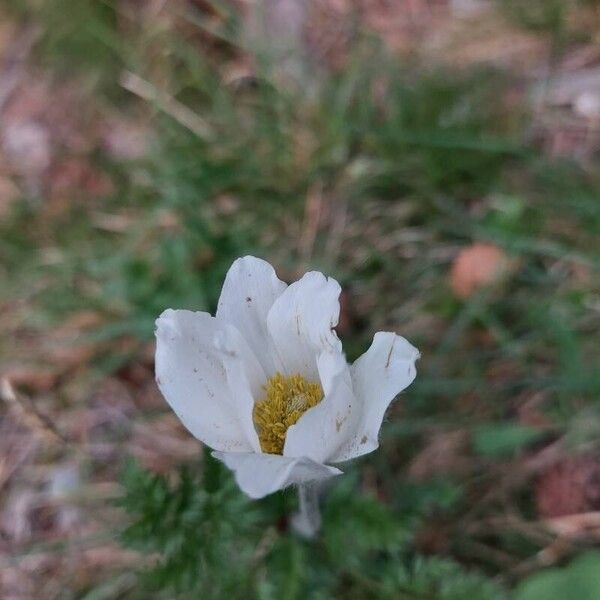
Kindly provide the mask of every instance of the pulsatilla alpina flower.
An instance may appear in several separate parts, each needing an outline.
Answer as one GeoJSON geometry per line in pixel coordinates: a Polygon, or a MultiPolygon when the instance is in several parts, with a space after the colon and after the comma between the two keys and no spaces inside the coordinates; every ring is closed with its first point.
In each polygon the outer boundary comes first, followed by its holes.
{"type": "Polygon", "coordinates": [[[167,401],[191,433],[214,450],[213,455],[234,471],[238,485],[250,497],[259,498],[292,484],[309,484],[341,473],[332,463],[340,463],[373,451],[378,447],[378,434],[386,409],[395,396],[413,381],[418,351],[402,337],[390,332],[377,332],[370,348],[351,365],[347,363],[334,328],[338,323],[340,285],[318,272],[310,272],[289,286],[278,279],[271,264],[250,256],[235,260],[226,277],[215,317],[206,313],[167,309],[157,320],[156,372],[158,385],[167,401]]]}

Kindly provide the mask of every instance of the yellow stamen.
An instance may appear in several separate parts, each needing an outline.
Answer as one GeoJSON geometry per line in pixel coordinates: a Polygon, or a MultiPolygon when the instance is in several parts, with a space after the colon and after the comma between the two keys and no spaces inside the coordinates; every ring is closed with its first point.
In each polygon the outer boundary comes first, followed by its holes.
{"type": "Polygon", "coordinates": [[[265,386],[265,396],[254,404],[253,419],[258,435],[262,451],[271,454],[282,454],[288,428],[296,423],[307,410],[317,405],[323,399],[323,392],[320,384],[307,381],[302,375],[297,374],[289,376],[285,376],[278,372],[268,380],[265,386]]]}

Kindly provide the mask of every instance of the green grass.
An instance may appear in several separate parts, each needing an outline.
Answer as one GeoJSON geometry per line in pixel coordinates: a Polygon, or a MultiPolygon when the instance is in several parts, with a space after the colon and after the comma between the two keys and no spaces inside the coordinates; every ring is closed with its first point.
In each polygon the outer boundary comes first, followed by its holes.
{"type": "MultiPolygon", "coordinates": [[[[360,355],[378,329],[392,329],[404,334],[423,352],[417,380],[390,412],[380,451],[359,461],[327,501],[324,537],[312,546],[277,529],[278,520],[292,508],[289,493],[252,505],[239,496],[224,472],[215,490],[199,476],[185,476],[175,485],[135,469],[125,478],[126,502],[133,524],[124,537],[132,546],[162,553],[166,560],[150,576],[154,597],[182,597],[223,598],[242,584],[258,598],[499,598],[518,577],[518,566],[541,550],[540,538],[519,532],[476,529],[488,517],[511,511],[523,522],[535,521],[530,482],[513,478],[519,459],[538,444],[566,436],[574,450],[588,446],[593,437],[578,434],[582,417],[597,431],[600,384],[597,300],[598,170],[547,159],[527,143],[528,108],[504,105],[503,98],[512,84],[510,74],[481,69],[449,71],[447,67],[399,63],[370,41],[358,44],[346,70],[308,86],[281,85],[266,65],[246,86],[224,83],[222,65],[237,49],[225,43],[217,52],[199,52],[189,27],[178,37],[139,31],[107,4],[60,1],[43,9],[58,22],[41,41],[45,61],[63,75],[73,67],[77,76],[94,83],[99,102],[136,105],[117,84],[121,66],[153,80],[152,49],[162,48],[158,81],[169,80],[170,94],[204,120],[206,135],[192,134],[157,103],[144,106],[154,118],[155,136],[149,156],[131,164],[116,164],[104,155],[97,162],[114,177],[116,192],[92,205],[78,204],[55,220],[47,220],[38,197],[19,207],[0,231],[4,298],[27,299],[31,326],[43,329],[60,323],[73,312],[90,308],[102,314],[102,324],[91,335],[109,345],[94,365],[107,371],[129,359],[115,360],[121,338],[133,339],[140,346],[152,338],[154,318],[168,306],[214,311],[226,269],[237,256],[252,252],[270,258],[282,274],[291,278],[310,265],[337,276],[349,292],[348,325],[342,336],[350,359],[360,355]],[[515,264],[504,282],[463,302],[453,297],[447,274],[456,250],[475,241],[493,242],[503,248],[515,264]],[[415,483],[406,475],[409,464],[435,434],[464,431],[467,468],[415,483]],[[306,198],[316,192],[333,221],[319,225],[307,250],[304,246],[306,198]],[[540,394],[546,427],[532,431],[514,418],[523,401],[540,394]],[[93,220],[96,211],[125,217],[129,224],[124,230],[106,231],[93,220]],[[432,532],[440,538],[432,559],[423,538],[432,532]],[[251,554],[266,534],[273,535],[259,560],[251,554]],[[235,198],[235,212],[220,211],[218,198],[235,198]],[[76,5],[83,11],[69,24],[60,14],[76,5]],[[380,497],[365,495],[361,471],[380,497]],[[196,533],[207,526],[211,542],[196,533]],[[216,504],[225,512],[205,516],[216,504]],[[335,230],[335,218],[344,219],[345,227],[335,230]],[[233,568],[220,569],[233,554],[233,568]],[[124,39],[121,27],[135,32],[124,39]]],[[[227,22],[227,39],[236,35],[235,22],[227,22]]],[[[122,597],[148,597],[136,590],[122,597]]]]}

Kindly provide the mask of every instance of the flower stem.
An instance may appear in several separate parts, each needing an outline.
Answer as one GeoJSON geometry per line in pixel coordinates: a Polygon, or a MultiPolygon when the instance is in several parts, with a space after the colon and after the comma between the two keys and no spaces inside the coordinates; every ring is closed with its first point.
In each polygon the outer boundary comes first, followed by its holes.
{"type": "Polygon", "coordinates": [[[294,530],[302,536],[309,539],[315,537],[321,525],[321,516],[319,506],[319,499],[321,487],[318,482],[311,482],[298,485],[299,511],[293,515],[291,523],[294,530]]]}

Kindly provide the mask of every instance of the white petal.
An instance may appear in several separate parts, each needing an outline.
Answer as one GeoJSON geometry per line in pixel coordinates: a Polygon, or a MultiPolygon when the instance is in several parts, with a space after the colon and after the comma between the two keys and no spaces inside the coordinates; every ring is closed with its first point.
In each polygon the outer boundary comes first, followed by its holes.
{"type": "Polygon", "coordinates": [[[221,461],[234,472],[236,481],[242,491],[252,498],[258,499],[293,484],[298,484],[325,479],[342,473],[339,469],[318,463],[306,458],[290,458],[278,455],[255,453],[212,452],[213,456],[221,461]]]}
{"type": "Polygon", "coordinates": [[[271,375],[280,367],[272,363],[272,353],[270,349],[270,338],[267,332],[267,315],[276,299],[283,293],[287,285],[278,279],[272,266],[264,260],[250,256],[246,256],[235,261],[230,268],[226,276],[221,293],[216,314],[217,317],[234,325],[240,332],[261,364],[267,376],[271,375]]]}
{"type": "Polygon", "coordinates": [[[341,447],[337,453],[329,458],[330,462],[339,462],[351,459],[373,451],[378,447],[378,436],[386,409],[397,394],[410,385],[416,376],[415,362],[419,357],[419,351],[402,337],[390,332],[379,332],[375,334],[371,347],[352,365],[351,370],[354,392],[361,409],[357,429],[348,442],[341,447]]]}
{"type": "Polygon", "coordinates": [[[337,325],[340,311],[339,296],[341,289],[337,281],[318,272],[309,272],[298,281],[290,285],[274,303],[268,315],[267,322],[268,329],[273,341],[275,350],[286,374],[290,375],[298,373],[313,381],[318,381],[317,357],[322,351],[341,352],[341,344],[333,328],[337,325]]]}
{"type": "Polygon", "coordinates": [[[288,429],[284,449],[284,456],[306,456],[318,462],[328,462],[331,457],[336,455],[341,447],[349,442],[349,438],[356,432],[358,420],[361,416],[360,405],[354,397],[349,369],[343,354],[336,352],[324,352],[319,356],[318,363],[321,382],[325,396],[319,404],[306,412],[296,423],[288,429]]]}
{"type": "Polygon", "coordinates": [[[266,376],[261,365],[256,358],[245,340],[236,328],[228,323],[223,323],[223,330],[216,332],[214,340],[215,348],[220,351],[232,399],[242,428],[254,451],[260,453],[260,444],[253,420],[254,399],[261,397],[264,393],[264,384],[266,380],[266,376]]]}
{"type": "MultiPolygon", "coordinates": [[[[240,362],[224,367],[231,358],[215,344],[219,337],[231,336],[231,332],[215,318],[206,313],[168,309],[157,319],[156,380],[163,395],[174,411],[192,434],[209,446],[218,450],[241,452],[251,451],[257,446],[246,434],[250,427],[242,425],[242,418],[249,413],[244,407],[248,402],[250,391],[245,395],[240,393],[243,381],[237,381],[236,395],[232,394],[228,375],[240,362]]],[[[233,342],[228,342],[227,347],[233,347],[233,342]]]]}
{"type": "Polygon", "coordinates": [[[328,395],[333,388],[335,383],[340,377],[350,387],[352,386],[350,369],[345,356],[341,351],[334,351],[332,352],[323,352],[318,356],[317,363],[320,382],[325,395],[328,395]]]}

